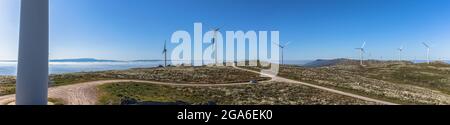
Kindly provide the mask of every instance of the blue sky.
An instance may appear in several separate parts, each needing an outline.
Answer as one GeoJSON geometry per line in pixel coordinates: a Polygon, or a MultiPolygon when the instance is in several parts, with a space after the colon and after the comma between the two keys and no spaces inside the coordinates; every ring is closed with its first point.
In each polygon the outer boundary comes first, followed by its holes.
{"type": "MultiPolygon", "coordinates": [[[[193,34],[193,22],[202,22],[205,30],[215,26],[223,26],[223,30],[235,31],[240,30],[263,30],[267,31],[276,30],[280,31],[280,40],[293,42],[285,50],[285,58],[289,60],[296,60],[326,58],[358,58],[358,52],[353,49],[362,45],[363,41],[367,41],[367,57],[389,59],[397,58],[396,47],[405,46],[404,56],[409,59],[426,59],[426,50],[420,42],[427,42],[432,45],[431,58],[436,59],[442,58],[450,60],[450,1],[446,0],[50,0],[50,58],[54,59],[67,58],[82,58],[87,57],[94,58],[124,60],[147,59],[162,59],[161,53],[164,40],[170,40],[172,33],[178,30],[186,30],[193,34]]],[[[0,60],[16,59],[18,39],[19,0],[0,0],[0,60]]],[[[169,50],[176,46],[170,43],[169,50]]]]}

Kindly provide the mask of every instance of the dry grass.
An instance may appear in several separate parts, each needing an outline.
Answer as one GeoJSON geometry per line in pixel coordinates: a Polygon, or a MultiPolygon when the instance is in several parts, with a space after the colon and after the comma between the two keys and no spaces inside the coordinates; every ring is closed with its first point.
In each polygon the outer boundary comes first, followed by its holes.
{"type": "Polygon", "coordinates": [[[120,71],[111,71],[105,73],[117,78],[126,79],[132,79],[147,80],[168,82],[179,83],[186,83],[207,84],[230,83],[235,83],[248,82],[252,80],[256,80],[261,81],[268,80],[271,78],[262,77],[258,74],[253,73],[239,70],[231,67],[172,67],[168,68],[164,68],[142,69],[136,69],[120,71]]]}
{"type": "Polygon", "coordinates": [[[360,100],[353,98],[332,93],[296,84],[280,83],[269,83],[265,83],[236,86],[196,87],[190,87],[170,86],[135,83],[122,83],[106,84],[98,87],[101,91],[100,104],[111,104],[116,105],[121,104],[122,100],[131,98],[140,102],[185,102],[191,104],[205,104],[209,102],[214,102],[220,105],[360,105],[375,104],[373,103],[360,100]]]}
{"type": "Polygon", "coordinates": [[[11,76],[0,76],[0,96],[3,95],[14,93],[15,93],[15,77],[11,76]]]}
{"type": "MultiPolygon", "coordinates": [[[[313,68],[309,68],[294,66],[282,66],[279,75],[283,77],[328,87],[337,89],[370,97],[398,103],[405,104],[450,104],[450,96],[447,91],[450,83],[448,79],[450,78],[448,66],[441,66],[418,64],[385,64],[375,65],[375,64],[363,67],[358,65],[339,65],[313,68]]],[[[258,70],[260,69],[252,67],[253,70],[258,70]]]]}
{"type": "MultiPolygon", "coordinates": [[[[207,84],[240,83],[245,83],[254,80],[263,81],[268,80],[271,78],[264,77],[260,77],[260,75],[254,73],[238,70],[231,67],[169,67],[167,68],[146,68],[123,70],[111,71],[89,72],[72,73],[51,75],[50,78],[50,86],[59,86],[72,84],[91,81],[103,80],[122,79],[145,80],[165,82],[186,84],[190,84],[194,83],[199,84],[207,84]]],[[[15,77],[9,76],[0,76],[0,95],[13,94],[15,93],[15,77]]]]}

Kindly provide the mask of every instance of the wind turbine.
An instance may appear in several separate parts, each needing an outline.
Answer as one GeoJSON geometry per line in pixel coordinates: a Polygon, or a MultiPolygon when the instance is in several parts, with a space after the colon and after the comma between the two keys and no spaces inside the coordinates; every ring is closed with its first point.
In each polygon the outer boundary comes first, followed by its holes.
{"type": "Polygon", "coordinates": [[[213,46],[214,44],[214,50],[213,48],[215,55],[215,65],[217,65],[218,61],[218,56],[216,38],[217,40],[217,34],[221,28],[212,28],[212,30],[214,33],[214,35],[212,41],[213,46]]]}
{"type": "Polygon", "coordinates": [[[430,50],[430,46],[424,42],[421,43],[427,48],[427,64],[430,64],[430,60],[429,56],[430,50]]]}
{"type": "Polygon", "coordinates": [[[402,53],[404,49],[402,45],[401,47],[397,49],[399,52],[399,61],[402,61],[402,53]]]}
{"type": "Polygon", "coordinates": [[[281,49],[281,63],[283,66],[284,62],[284,48],[288,46],[287,45],[291,44],[290,43],[290,42],[285,43],[287,44],[281,45],[277,43],[273,42],[275,44],[281,49]]]}
{"type": "Polygon", "coordinates": [[[360,65],[363,65],[363,55],[365,52],[365,48],[364,50],[366,43],[365,41],[360,48],[355,48],[355,49],[360,51],[360,65]]]}
{"type": "Polygon", "coordinates": [[[49,0],[21,0],[19,44],[18,65],[17,70],[16,93],[16,105],[47,105],[48,101],[48,72],[49,46],[49,0]]]}
{"type": "Polygon", "coordinates": [[[164,67],[167,67],[167,54],[166,41],[164,43],[164,48],[162,52],[164,55],[164,67]]]}

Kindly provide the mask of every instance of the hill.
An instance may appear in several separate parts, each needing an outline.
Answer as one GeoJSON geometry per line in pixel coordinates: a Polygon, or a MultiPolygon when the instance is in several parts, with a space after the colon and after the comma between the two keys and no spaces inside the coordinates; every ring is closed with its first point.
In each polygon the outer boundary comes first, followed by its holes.
{"type": "Polygon", "coordinates": [[[58,59],[50,60],[50,62],[119,62],[121,61],[113,60],[101,60],[93,58],[77,58],[75,59],[58,59]]]}
{"type": "MultiPolygon", "coordinates": [[[[359,60],[346,59],[344,58],[340,58],[338,59],[330,59],[332,60],[319,59],[315,61],[302,65],[305,67],[319,67],[336,66],[355,65],[357,66],[361,65],[359,60]]],[[[408,61],[392,61],[374,60],[364,60],[364,65],[373,65],[371,66],[381,65],[400,64],[413,64],[412,62],[408,61]]]]}

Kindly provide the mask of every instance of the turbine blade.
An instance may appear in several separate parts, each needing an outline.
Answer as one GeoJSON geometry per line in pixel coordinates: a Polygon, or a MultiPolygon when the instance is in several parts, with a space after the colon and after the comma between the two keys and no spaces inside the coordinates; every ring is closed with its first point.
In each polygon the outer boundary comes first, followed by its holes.
{"type": "Polygon", "coordinates": [[[225,26],[220,26],[222,27],[211,27],[210,30],[211,31],[217,32],[225,26]]]}
{"type": "Polygon", "coordinates": [[[166,40],[164,43],[163,53],[162,51],[163,54],[167,52],[166,45],[166,40]]]}
{"type": "Polygon", "coordinates": [[[404,49],[403,45],[398,48],[397,49],[397,50],[402,51],[403,51],[403,47],[404,49]]]}
{"type": "Polygon", "coordinates": [[[280,44],[273,42],[272,43],[280,47],[281,49],[282,47],[280,44]]]}
{"type": "Polygon", "coordinates": [[[284,47],[288,46],[291,42],[290,41],[285,44],[284,43],[284,47]]]}
{"type": "Polygon", "coordinates": [[[361,47],[362,48],[364,48],[366,44],[366,43],[365,41],[361,47]]]}
{"type": "Polygon", "coordinates": [[[217,32],[218,31],[224,27],[224,25],[221,25],[221,26],[217,28],[217,32]]]}
{"type": "Polygon", "coordinates": [[[425,46],[425,47],[430,48],[429,45],[424,42],[421,43],[425,46]]]}

